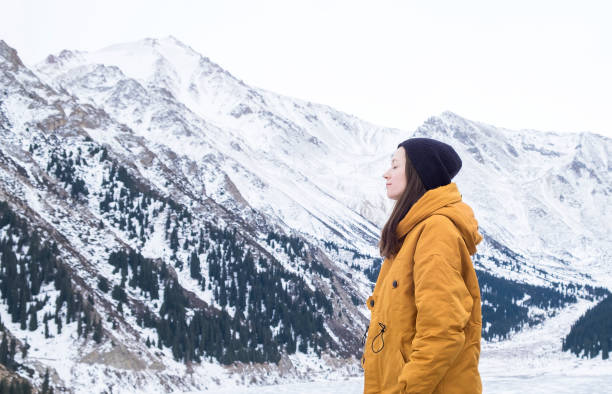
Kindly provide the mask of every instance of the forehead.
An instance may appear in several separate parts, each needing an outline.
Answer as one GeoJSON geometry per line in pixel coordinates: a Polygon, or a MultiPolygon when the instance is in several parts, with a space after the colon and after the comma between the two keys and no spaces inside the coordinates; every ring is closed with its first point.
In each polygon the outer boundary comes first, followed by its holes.
{"type": "Polygon", "coordinates": [[[405,160],[405,156],[404,149],[402,146],[395,151],[391,157],[392,162],[395,161],[402,162],[405,160]]]}

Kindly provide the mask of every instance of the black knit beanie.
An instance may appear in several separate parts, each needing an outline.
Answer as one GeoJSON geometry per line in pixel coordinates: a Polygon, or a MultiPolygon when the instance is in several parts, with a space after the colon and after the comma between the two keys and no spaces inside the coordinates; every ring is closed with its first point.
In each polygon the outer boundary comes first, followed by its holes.
{"type": "Polygon", "coordinates": [[[414,167],[425,187],[428,190],[449,184],[451,180],[459,171],[462,165],[462,161],[454,149],[449,145],[433,139],[425,138],[412,138],[404,141],[397,146],[403,147],[407,155],[414,167]]]}

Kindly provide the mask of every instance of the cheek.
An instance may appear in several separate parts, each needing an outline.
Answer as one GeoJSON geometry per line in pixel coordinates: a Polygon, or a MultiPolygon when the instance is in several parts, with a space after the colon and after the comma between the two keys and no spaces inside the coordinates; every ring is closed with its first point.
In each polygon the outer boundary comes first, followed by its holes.
{"type": "Polygon", "coordinates": [[[394,179],[394,183],[399,191],[403,191],[403,190],[406,186],[407,182],[404,174],[403,171],[395,174],[394,179]]]}
{"type": "Polygon", "coordinates": [[[396,183],[402,184],[402,185],[406,183],[406,181],[404,171],[397,169],[393,174],[393,178],[396,183]]]}
{"type": "Polygon", "coordinates": [[[398,178],[399,178],[401,184],[405,186],[407,183],[406,177],[404,172],[400,173],[402,174],[398,174],[398,178]]]}

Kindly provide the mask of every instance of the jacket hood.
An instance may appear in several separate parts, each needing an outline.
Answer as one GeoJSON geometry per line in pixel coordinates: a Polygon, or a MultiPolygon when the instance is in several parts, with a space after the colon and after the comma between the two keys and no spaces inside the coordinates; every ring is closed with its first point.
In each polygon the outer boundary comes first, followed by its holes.
{"type": "Polygon", "coordinates": [[[419,223],[424,220],[433,215],[443,215],[450,219],[454,224],[462,236],[470,254],[473,255],[476,251],[476,245],[482,240],[482,236],[478,231],[478,223],[471,208],[462,201],[462,197],[458,190],[457,186],[454,182],[428,191],[412,206],[407,214],[400,222],[397,227],[396,232],[398,238],[402,238],[419,223]]]}

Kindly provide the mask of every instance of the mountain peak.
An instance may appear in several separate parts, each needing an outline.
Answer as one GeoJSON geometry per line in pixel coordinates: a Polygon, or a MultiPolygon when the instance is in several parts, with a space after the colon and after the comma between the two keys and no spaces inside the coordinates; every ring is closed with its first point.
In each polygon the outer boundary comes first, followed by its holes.
{"type": "Polygon", "coordinates": [[[185,48],[189,47],[173,35],[169,35],[161,38],[155,37],[146,37],[142,39],[132,42],[135,44],[142,44],[153,47],[161,45],[174,45],[179,46],[185,48]]]}
{"type": "MultiPolygon", "coordinates": [[[[116,51],[123,51],[128,50],[133,52],[153,49],[153,53],[164,56],[167,51],[174,51],[179,50],[181,55],[186,55],[191,56],[202,57],[202,55],[189,46],[185,44],[174,36],[170,35],[168,36],[159,38],[153,37],[147,37],[139,40],[116,44],[111,45],[94,52],[95,53],[102,52],[106,53],[116,51]]],[[[176,55],[178,53],[172,53],[176,55]]]]}
{"type": "Polygon", "coordinates": [[[0,39],[0,58],[12,65],[14,70],[24,66],[21,60],[18,55],[16,50],[11,47],[4,41],[0,39]]]}
{"type": "Polygon", "coordinates": [[[91,53],[91,61],[97,61],[114,62],[125,66],[130,63],[129,69],[136,70],[136,69],[151,70],[151,64],[156,64],[161,58],[163,63],[170,65],[177,70],[181,70],[188,73],[193,72],[196,68],[204,66],[213,70],[228,73],[224,69],[208,59],[201,54],[172,35],[160,38],[154,38],[148,37],[140,40],[118,44],[111,45],[91,53]]]}
{"type": "Polygon", "coordinates": [[[448,110],[445,110],[438,116],[445,119],[460,119],[465,120],[465,119],[453,112],[448,110]]]}
{"type": "Polygon", "coordinates": [[[170,43],[172,43],[178,46],[191,49],[190,47],[174,36],[173,35],[169,35],[167,36],[162,38],[159,40],[164,41],[170,43]]]}
{"type": "Polygon", "coordinates": [[[68,62],[78,58],[78,56],[86,52],[78,51],[73,51],[65,49],[60,52],[58,55],[50,54],[45,58],[44,63],[49,64],[64,64],[68,62]]]}

